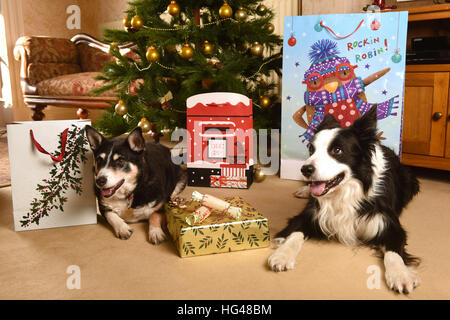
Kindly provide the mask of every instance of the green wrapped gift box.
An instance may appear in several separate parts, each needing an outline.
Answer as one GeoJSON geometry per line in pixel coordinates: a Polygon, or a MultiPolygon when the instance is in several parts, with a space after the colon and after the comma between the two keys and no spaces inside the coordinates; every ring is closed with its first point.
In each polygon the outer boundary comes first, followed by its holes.
{"type": "Polygon", "coordinates": [[[270,239],[268,220],[264,217],[254,208],[239,197],[223,199],[233,206],[242,208],[242,214],[240,219],[236,220],[227,214],[213,209],[211,213],[199,226],[189,226],[186,222],[186,216],[194,212],[197,208],[201,207],[201,203],[194,201],[187,202],[183,208],[178,207],[171,205],[166,206],[167,227],[181,257],[186,257],[242,250],[269,247],[270,239]]]}

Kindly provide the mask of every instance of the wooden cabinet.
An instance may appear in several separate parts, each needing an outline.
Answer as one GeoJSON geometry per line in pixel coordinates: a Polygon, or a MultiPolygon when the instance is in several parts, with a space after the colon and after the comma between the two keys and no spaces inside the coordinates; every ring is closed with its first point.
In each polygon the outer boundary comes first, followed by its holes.
{"type": "Polygon", "coordinates": [[[450,116],[449,99],[450,65],[418,65],[416,66],[407,66],[405,80],[405,103],[404,108],[402,162],[409,165],[428,167],[439,169],[450,170],[450,116]]]}
{"type": "MultiPolygon", "coordinates": [[[[402,146],[402,162],[408,165],[425,167],[446,170],[450,170],[450,101],[449,97],[450,73],[450,64],[434,64],[430,65],[406,65],[403,125],[402,146]]],[[[450,36],[450,4],[437,5],[408,9],[409,15],[407,48],[411,50],[411,39],[417,37],[450,36]]]]}

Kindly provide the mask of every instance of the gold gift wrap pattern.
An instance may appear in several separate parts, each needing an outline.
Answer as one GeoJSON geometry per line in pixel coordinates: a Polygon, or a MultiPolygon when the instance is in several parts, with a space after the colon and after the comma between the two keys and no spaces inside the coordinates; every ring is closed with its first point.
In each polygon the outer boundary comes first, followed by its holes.
{"type": "Polygon", "coordinates": [[[166,207],[167,227],[176,246],[181,257],[185,257],[259,248],[268,247],[270,242],[268,219],[260,215],[258,211],[247,203],[240,197],[224,198],[230,205],[242,208],[242,214],[240,219],[236,220],[227,214],[216,210],[211,210],[211,214],[198,226],[190,226],[185,222],[185,217],[203,205],[199,202],[193,201],[187,202],[185,208],[180,208],[168,205],[166,207]]]}

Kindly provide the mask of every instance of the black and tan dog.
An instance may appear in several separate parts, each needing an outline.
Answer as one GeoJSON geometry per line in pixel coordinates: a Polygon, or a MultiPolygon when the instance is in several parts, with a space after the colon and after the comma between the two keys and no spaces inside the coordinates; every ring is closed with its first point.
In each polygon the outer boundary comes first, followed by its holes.
{"type": "Polygon", "coordinates": [[[95,190],[98,201],[100,212],[112,227],[117,237],[121,239],[127,239],[132,235],[133,229],[127,224],[145,220],[149,220],[149,241],[155,245],[167,238],[161,226],[163,216],[155,212],[173,197],[180,193],[186,185],[186,175],[183,169],[171,161],[171,154],[169,149],[159,144],[145,141],[140,127],[135,128],[126,138],[107,139],[93,128],[87,125],[86,130],[87,137],[94,155],[95,190]]]}

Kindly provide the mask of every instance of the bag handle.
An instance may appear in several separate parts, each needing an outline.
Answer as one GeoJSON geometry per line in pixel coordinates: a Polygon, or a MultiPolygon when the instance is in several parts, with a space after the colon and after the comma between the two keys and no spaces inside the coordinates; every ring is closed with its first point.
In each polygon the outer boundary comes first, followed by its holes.
{"type": "Polygon", "coordinates": [[[51,159],[56,162],[61,162],[64,157],[66,144],[67,142],[68,128],[62,132],[61,137],[61,152],[59,156],[57,157],[54,156],[45,150],[36,140],[32,129],[30,129],[30,133],[31,139],[38,151],[45,154],[50,155],[51,159]]]}
{"type": "Polygon", "coordinates": [[[324,26],[322,19],[320,22],[320,26],[327,29],[330,32],[337,38],[340,39],[344,39],[351,36],[352,35],[360,28],[364,21],[364,19],[363,19],[356,28],[353,32],[346,36],[342,37],[337,35],[332,29],[325,25],[324,26]]]}

